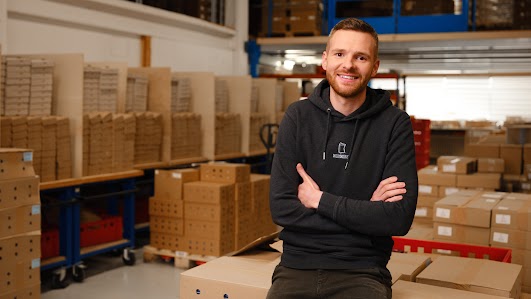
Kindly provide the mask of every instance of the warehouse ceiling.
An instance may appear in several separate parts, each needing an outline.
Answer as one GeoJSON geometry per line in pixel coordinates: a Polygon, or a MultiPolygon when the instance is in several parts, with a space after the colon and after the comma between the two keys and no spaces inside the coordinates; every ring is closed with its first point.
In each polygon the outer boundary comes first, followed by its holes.
{"type": "MultiPolygon", "coordinates": [[[[454,38],[439,38],[436,34],[423,36],[419,38],[405,38],[401,41],[391,37],[384,36],[380,42],[380,48],[381,70],[394,70],[404,74],[409,73],[488,73],[531,72],[531,31],[521,31],[509,33],[500,32],[496,34],[470,35],[454,35],[454,38]],[[430,41],[430,36],[434,37],[430,41]]],[[[318,39],[307,39],[308,42],[280,43],[259,41],[262,55],[260,61],[262,69],[271,70],[276,67],[278,72],[280,65],[284,65],[283,61],[288,60],[294,61],[296,65],[321,65],[321,54],[325,47],[326,37],[318,39]]]]}

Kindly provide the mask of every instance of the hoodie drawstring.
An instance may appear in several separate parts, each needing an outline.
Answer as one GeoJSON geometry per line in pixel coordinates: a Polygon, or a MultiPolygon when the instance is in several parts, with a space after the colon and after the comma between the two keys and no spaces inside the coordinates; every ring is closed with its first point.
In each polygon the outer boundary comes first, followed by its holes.
{"type": "Polygon", "coordinates": [[[327,118],[326,131],[324,147],[323,152],[323,160],[326,160],[326,150],[328,141],[331,117],[331,109],[329,108],[327,108],[327,118]]]}
{"type": "Polygon", "coordinates": [[[351,146],[349,156],[344,169],[346,170],[348,167],[349,163],[352,158],[353,155],[354,145],[356,139],[358,124],[359,119],[356,119],[354,129],[353,136],[352,134],[351,146]]]}

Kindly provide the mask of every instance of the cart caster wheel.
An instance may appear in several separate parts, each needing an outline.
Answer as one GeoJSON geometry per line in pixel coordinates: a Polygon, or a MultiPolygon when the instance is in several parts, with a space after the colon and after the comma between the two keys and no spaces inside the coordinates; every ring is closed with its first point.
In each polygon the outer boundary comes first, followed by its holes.
{"type": "Polygon", "coordinates": [[[51,285],[52,289],[63,289],[67,287],[70,283],[67,279],[66,270],[64,269],[60,269],[52,274],[51,285]]]}
{"type": "Polygon", "coordinates": [[[130,266],[134,265],[136,261],[136,257],[133,251],[129,249],[124,249],[123,251],[122,260],[124,264],[130,266]]]}
{"type": "Polygon", "coordinates": [[[86,277],[85,268],[87,267],[83,265],[74,265],[72,269],[72,279],[77,282],[83,282],[86,277]]]}

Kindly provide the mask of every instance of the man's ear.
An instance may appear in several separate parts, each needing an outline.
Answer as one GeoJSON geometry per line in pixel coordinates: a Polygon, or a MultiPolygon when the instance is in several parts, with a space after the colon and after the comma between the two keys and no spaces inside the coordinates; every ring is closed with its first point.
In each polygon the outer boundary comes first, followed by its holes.
{"type": "Polygon", "coordinates": [[[377,59],[373,67],[373,68],[372,72],[371,77],[375,77],[377,75],[380,63],[380,61],[381,60],[377,59]]]}
{"type": "Polygon", "coordinates": [[[327,62],[327,52],[325,51],[323,51],[322,58],[322,66],[323,70],[325,70],[326,72],[327,62]]]}

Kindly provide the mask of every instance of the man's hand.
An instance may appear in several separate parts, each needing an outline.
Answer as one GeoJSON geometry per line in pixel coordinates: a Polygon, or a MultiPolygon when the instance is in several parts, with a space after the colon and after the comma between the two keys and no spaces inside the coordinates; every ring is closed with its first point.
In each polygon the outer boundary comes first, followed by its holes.
{"type": "Polygon", "coordinates": [[[296,167],[297,171],[304,181],[299,185],[298,190],[298,197],[302,204],[307,208],[317,209],[323,192],[321,191],[319,187],[315,182],[305,171],[301,163],[298,163],[296,167]]]}
{"type": "Polygon", "coordinates": [[[398,201],[403,199],[402,194],[406,194],[405,183],[401,182],[397,182],[398,178],[395,176],[382,180],[377,188],[373,193],[371,201],[380,201],[393,202],[398,201]]]}

